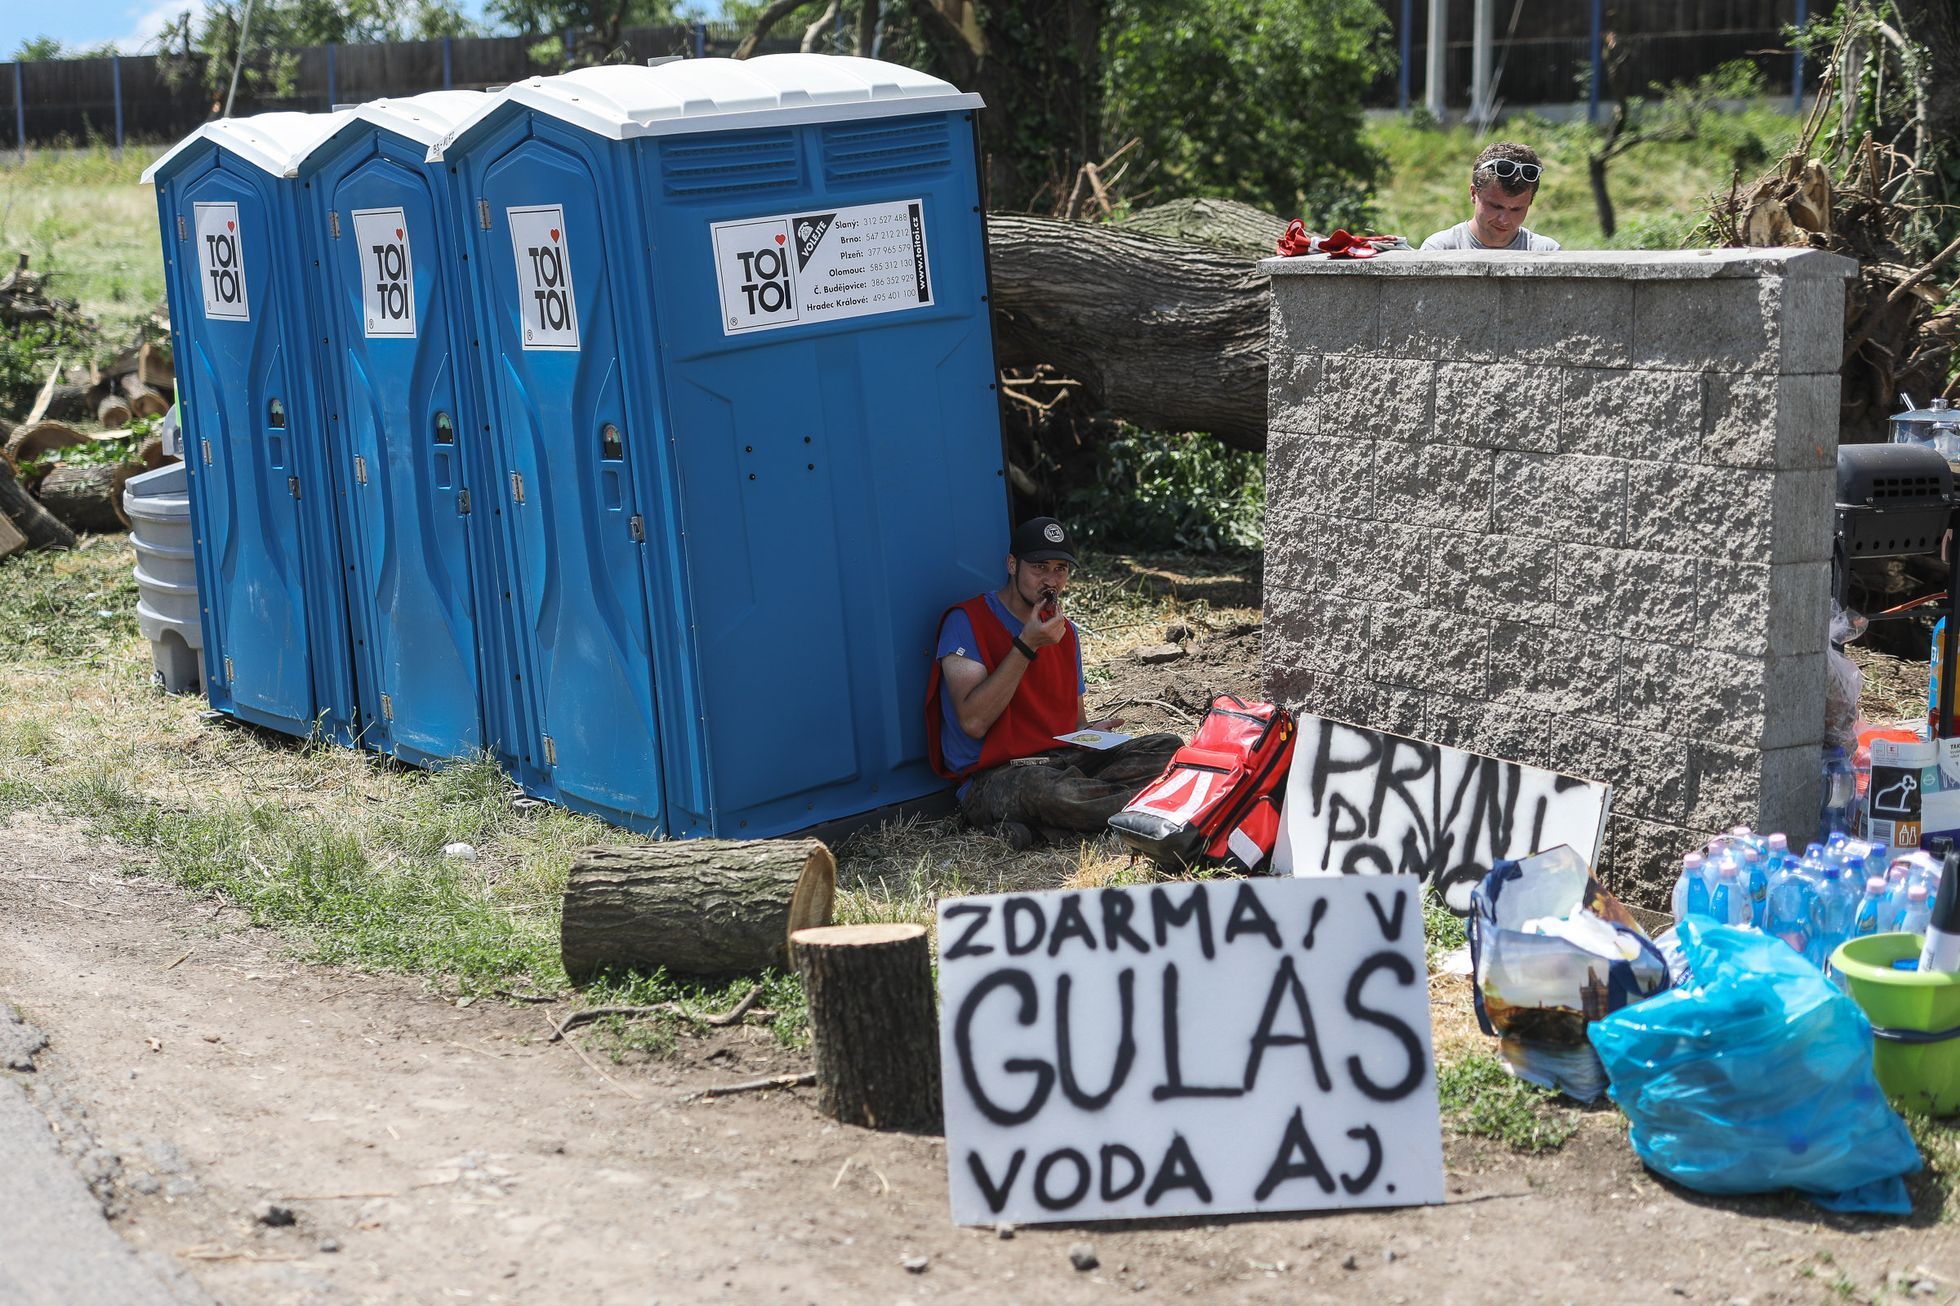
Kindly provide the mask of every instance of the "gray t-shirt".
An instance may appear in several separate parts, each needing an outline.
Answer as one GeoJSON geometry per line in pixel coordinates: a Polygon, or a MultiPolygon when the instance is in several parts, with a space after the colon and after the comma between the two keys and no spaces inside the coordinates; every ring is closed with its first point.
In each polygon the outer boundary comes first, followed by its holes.
{"type": "MultiPolygon", "coordinates": [[[[1495,248],[1479,243],[1471,233],[1471,221],[1466,221],[1430,236],[1421,245],[1422,250],[1477,250],[1495,248]]],[[[1537,252],[1557,252],[1561,247],[1557,241],[1520,227],[1512,241],[1502,248],[1507,250],[1537,252]]]]}

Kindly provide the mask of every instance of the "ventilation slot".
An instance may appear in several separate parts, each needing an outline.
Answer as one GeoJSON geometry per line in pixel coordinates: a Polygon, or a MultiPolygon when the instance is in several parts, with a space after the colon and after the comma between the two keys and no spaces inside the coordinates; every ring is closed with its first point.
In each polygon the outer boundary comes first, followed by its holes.
{"type": "Polygon", "coordinates": [[[682,197],[754,193],[797,186],[801,176],[797,146],[792,133],[786,130],[709,139],[670,139],[662,142],[660,153],[663,190],[667,197],[682,197]]]}
{"type": "Polygon", "coordinates": [[[947,119],[941,117],[922,122],[890,123],[830,127],[823,132],[823,149],[826,178],[835,183],[941,171],[951,166],[952,152],[947,119]]]}

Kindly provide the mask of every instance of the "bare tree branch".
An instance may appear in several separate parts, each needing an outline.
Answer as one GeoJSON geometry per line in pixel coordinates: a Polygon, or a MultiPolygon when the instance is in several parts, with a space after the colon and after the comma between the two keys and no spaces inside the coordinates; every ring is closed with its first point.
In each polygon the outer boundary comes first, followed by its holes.
{"type": "Polygon", "coordinates": [[[732,57],[739,60],[750,58],[759,44],[776,24],[790,14],[808,4],[811,0],[775,0],[757,18],[754,28],[743,38],[732,57]]]}

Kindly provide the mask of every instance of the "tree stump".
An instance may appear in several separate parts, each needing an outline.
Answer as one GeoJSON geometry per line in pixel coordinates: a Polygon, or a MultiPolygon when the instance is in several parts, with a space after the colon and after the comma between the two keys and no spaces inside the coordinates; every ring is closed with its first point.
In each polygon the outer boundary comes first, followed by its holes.
{"type": "Polygon", "coordinates": [[[130,526],[121,501],[124,483],[144,469],[137,463],[105,464],[75,464],[59,463],[49,470],[38,489],[38,497],[47,510],[73,530],[102,532],[126,530],[130,526]]]}
{"type": "Polygon", "coordinates": [[[0,458],[0,510],[26,539],[30,548],[73,548],[76,542],[74,533],[27,492],[16,479],[12,464],[0,458]]]}
{"type": "Polygon", "coordinates": [[[792,934],[792,954],[809,1002],[819,1110],[841,1122],[875,1128],[937,1127],[941,1119],[940,1066],[936,1004],[927,931],[920,925],[877,924],[803,929],[792,934]]]}
{"type": "Polygon", "coordinates": [[[832,853],[818,840],[674,840],[640,847],[592,847],[577,854],[568,881],[560,930],[564,970],[578,984],[608,968],[651,969],[664,966],[670,973],[697,976],[725,976],[749,973],[786,962],[790,932],[832,920],[836,869],[832,853]]]}

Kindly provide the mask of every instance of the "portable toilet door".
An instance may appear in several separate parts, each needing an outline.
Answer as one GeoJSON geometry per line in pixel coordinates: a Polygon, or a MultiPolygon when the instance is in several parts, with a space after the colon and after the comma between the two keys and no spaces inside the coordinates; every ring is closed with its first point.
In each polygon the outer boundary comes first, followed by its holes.
{"type": "Polygon", "coordinates": [[[440,162],[456,169],[457,222],[465,237],[486,429],[498,458],[494,505],[508,537],[510,601],[518,662],[512,676],[529,712],[520,781],[534,794],[633,828],[663,833],[663,763],[656,709],[657,670],[648,610],[646,522],[629,465],[655,453],[650,432],[629,419],[622,366],[620,269],[643,252],[637,223],[619,211],[631,192],[592,139],[514,108],[460,148],[441,151],[440,162]]]}
{"type": "MultiPolygon", "coordinates": [[[[655,526],[649,579],[656,629],[675,641],[661,688],[670,832],[758,838],[853,815],[944,788],[927,763],[922,711],[936,616],[949,604],[999,584],[1007,517],[972,116],[980,100],[916,70],[851,57],[789,55],[589,69],[510,85],[483,116],[494,124],[524,105],[534,133],[577,131],[571,149],[631,178],[637,196],[611,196],[618,224],[639,224],[613,274],[631,317],[617,361],[641,447],[663,455],[634,463],[655,526]]],[[[455,140],[474,154],[472,123],[455,140]]]]}
{"type": "Polygon", "coordinates": [[[518,728],[508,717],[499,561],[491,512],[473,511],[491,460],[480,420],[471,336],[446,171],[424,159],[429,146],[486,98],[480,91],[451,91],[365,104],[298,163],[303,226],[316,276],[328,440],[341,512],[344,569],[367,746],[417,765],[433,766],[489,748],[513,770],[518,728]]]}
{"type": "Polygon", "coordinates": [[[205,124],[157,160],[142,177],[156,187],[201,600],[208,696],[215,709],[285,733],[352,743],[359,729],[332,494],[324,456],[323,423],[315,389],[308,286],[298,238],[293,161],[341,120],[337,114],[274,113],[205,124]]]}

